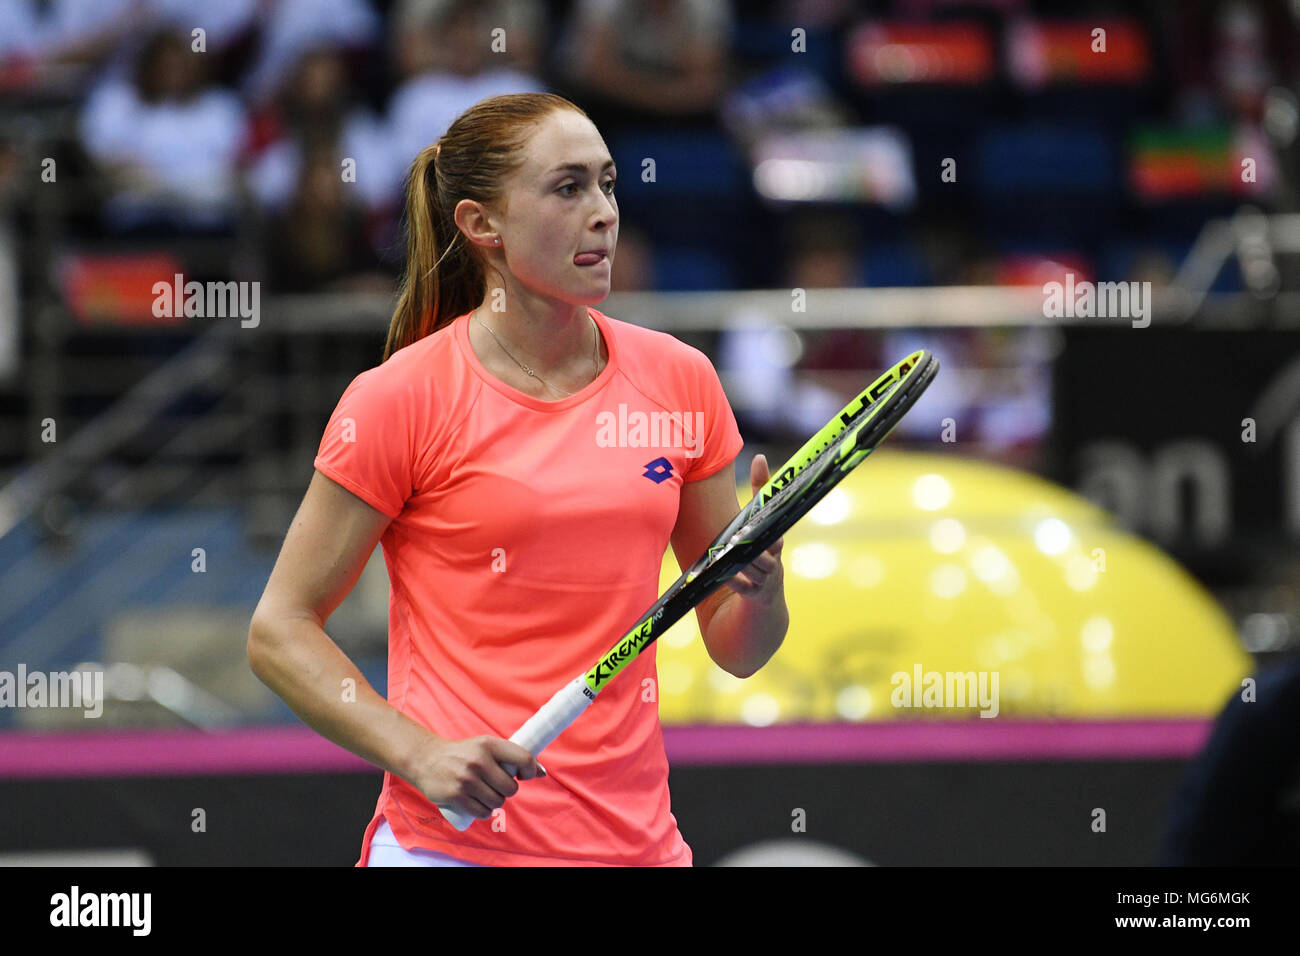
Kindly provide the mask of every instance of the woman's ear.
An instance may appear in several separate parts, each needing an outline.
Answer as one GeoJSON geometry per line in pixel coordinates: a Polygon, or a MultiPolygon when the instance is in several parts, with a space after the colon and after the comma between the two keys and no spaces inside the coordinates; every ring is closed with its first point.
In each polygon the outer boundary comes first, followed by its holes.
{"type": "Polygon", "coordinates": [[[490,219],[487,211],[483,205],[477,201],[463,198],[457,205],[453,215],[456,225],[469,241],[476,245],[485,246],[496,246],[500,244],[500,230],[490,219]]]}

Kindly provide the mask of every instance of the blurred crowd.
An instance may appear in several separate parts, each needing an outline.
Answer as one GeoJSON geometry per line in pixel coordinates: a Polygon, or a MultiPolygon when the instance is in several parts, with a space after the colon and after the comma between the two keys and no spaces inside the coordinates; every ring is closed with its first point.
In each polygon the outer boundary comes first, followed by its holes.
{"type": "Polygon", "coordinates": [[[569,0],[7,0],[0,4],[0,208],[22,208],[45,159],[54,159],[60,182],[77,182],[58,208],[63,239],[155,241],[176,237],[235,237],[241,241],[241,268],[280,291],[390,287],[400,265],[401,200],[407,164],[464,109],[494,93],[551,90],[572,98],[592,116],[627,169],[625,218],[616,282],[620,288],[930,284],[1032,281],[1044,261],[1103,278],[1167,277],[1203,219],[1246,199],[1271,208],[1291,205],[1296,117],[1295,5],[1244,0],[1179,4],[1094,3],[1087,10],[1028,0],[899,0],[865,5],[844,0],[569,0]],[[794,148],[771,135],[870,129],[890,131],[855,183],[802,203],[755,188],[760,158],[794,148]],[[1109,26],[1110,58],[1064,62],[1091,42],[1093,21],[1109,26]],[[658,193],[638,192],[641,155],[659,156],[664,183],[658,193]],[[1253,160],[1249,178],[1235,175],[1241,156],[1253,160]]]}
{"type": "Polygon", "coordinates": [[[413,156],[472,104],[494,94],[555,89],[585,103],[584,91],[600,91],[606,110],[667,120],[683,114],[709,115],[721,92],[730,6],[710,0],[640,4],[587,0],[562,7],[531,0],[172,0],[6,0],[0,8],[0,185],[10,206],[21,200],[33,158],[24,147],[55,153],[56,163],[88,183],[72,212],[74,234],[132,239],[235,235],[251,217],[263,242],[265,277],[279,291],[303,291],[376,282],[391,286],[405,173],[413,156]]]}

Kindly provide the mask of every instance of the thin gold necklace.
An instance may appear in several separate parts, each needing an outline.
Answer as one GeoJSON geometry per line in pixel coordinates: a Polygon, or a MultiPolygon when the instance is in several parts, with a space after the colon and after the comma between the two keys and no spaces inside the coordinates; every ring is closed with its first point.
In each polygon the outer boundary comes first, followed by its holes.
{"type": "MultiPolygon", "coordinates": [[[[543,379],[532,369],[517,359],[505,346],[493,330],[480,320],[476,312],[474,318],[494,339],[501,348],[526,374],[540,382],[543,386],[566,396],[571,396],[576,393],[566,391],[548,383],[543,379]]],[[[598,351],[599,331],[593,322],[595,333],[593,340],[593,364],[599,375],[599,362],[598,351]]]]}

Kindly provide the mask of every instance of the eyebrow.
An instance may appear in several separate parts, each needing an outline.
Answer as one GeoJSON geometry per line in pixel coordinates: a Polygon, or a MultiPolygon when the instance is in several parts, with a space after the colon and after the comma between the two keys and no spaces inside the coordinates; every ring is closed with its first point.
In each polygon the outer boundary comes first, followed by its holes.
{"type": "MultiPolygon", "coordinates": [[[[568,163],[553,167],[546,175],[551,175],[562,171],[566,171],[578,173],[584,173],[588,171],[588,166],[580,163],[568,163]]],[[[601,172],[614,166],[615,162],[611,159],[601,167],[601,172]]]]}

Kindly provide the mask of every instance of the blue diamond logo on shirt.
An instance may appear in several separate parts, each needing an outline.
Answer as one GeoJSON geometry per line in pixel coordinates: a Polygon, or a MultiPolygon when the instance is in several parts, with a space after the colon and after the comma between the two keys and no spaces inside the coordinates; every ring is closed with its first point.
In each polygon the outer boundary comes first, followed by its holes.
{"type": "Polygon", "coordinates": [[[658,484],[673,476],[673,466],[666,458],[660,457],[648,463],[644,466],[646,470],[644,476],[658,484]]]}

